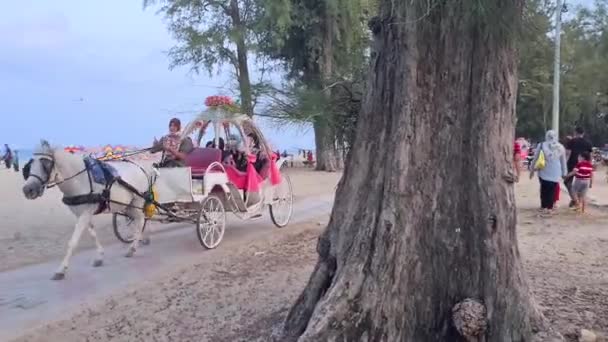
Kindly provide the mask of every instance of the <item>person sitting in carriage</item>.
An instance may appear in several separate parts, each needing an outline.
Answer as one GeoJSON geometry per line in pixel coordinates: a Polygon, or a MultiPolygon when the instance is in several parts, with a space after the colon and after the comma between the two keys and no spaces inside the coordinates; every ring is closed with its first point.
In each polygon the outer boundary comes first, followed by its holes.
{"type": "Polygon", "coordinates": [[[227,149],[226,150],[226,145],[224,140],[221,136],[219,139],[218,137],[218,144],[216,147],[215,141],[211,140],[206,143],[205,148],[209,148],[218,149],[221,151],[221,157],[222,163],[232,165],[233,163],[233,154],[231,150],[227,149]]]}
{"type": "Polygon", "coordinates": [[[161,140],[155,140],[151,151],[152,153],[163,152],[161,160],[157,167],[181,167],[185,166],[186,155],[194,150],[194,145],[192,141],[189,137],[182,139],[181,134],[181,121],[175,117],[169,121],[169,133],[161,138],[161,140]]]}
{"type": "MultiPolygon", "coordinates": [[[[258,136],[252,132],[247,134],[246,140],[251,154],[255,155],[256,159],[254,163],[254,167],[257,173],[264,178],[268,176],[269,159],[267,155],[260,146],[260,142],[258,136]]],[[[242,171],[246,171],[247,162],[247,158],[242,152],[238,157],[236,162],[237,168],[242,171]]]]}

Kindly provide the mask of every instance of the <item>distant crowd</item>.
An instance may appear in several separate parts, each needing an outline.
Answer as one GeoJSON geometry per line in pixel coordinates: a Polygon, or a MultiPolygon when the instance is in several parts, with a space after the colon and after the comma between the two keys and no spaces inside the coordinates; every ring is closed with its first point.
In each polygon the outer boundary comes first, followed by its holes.
{"type": "Polygon", "coordinates": [[[2,157],[0,157],[0,162],[3,162],[6,168],[9,169],[14,168],[15,172],[19,172],[19,165],[18,150],[12,151],[8,144],[4,144],[4,150],[2,154],[2,157]]]}

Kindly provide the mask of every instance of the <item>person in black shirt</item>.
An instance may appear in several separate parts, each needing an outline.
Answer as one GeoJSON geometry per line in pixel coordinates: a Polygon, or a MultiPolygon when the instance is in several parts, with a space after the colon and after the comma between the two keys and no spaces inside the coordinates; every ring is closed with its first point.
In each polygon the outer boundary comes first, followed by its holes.
{"type": "MultiPolygon", "coordinates": [[[[578,161],[578,156],[585,152],[592,153],[592,145],[589,141],[584,138],[584,131],[582,127],[577,127],[575,131],[575,137],[571,139],[566,143],[566,147],[567,169],[569,174],[574,169],[578,161]]],[[[564,183],[569,193],[571,199],[569,207],[573,207],[575,203],[572,191],[572,183],[574,178],[575,177],[571,176],[564,179],[564,183]]]]}

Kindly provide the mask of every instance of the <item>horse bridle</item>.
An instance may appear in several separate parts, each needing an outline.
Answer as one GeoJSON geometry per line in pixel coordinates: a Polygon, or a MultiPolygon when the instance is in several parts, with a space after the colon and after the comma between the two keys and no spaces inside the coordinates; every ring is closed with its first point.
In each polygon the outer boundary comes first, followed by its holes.
{"type": "Polygon", "coordinates": [[[53,154],[41,153],[34,153],[33,156],[40,156],[39,160],[42,162],[43,160],[50,162],[50,168],[46,163],[42,163],[42,167],[46,174],[46,179],[44,179],[39,175],[30,173],[31,166],[34,161],[33,158],[28,161],[23,168],[23,176],[26,181],[29,177],[33,177],[40,182],[42,186],[47,186],[48,188],[51,180],[51,176],[55,165],[55,160],[53,154]]]}
{"type": "Polygon", "coordinates": [[[42,153],[34,153],[33,156],[40,156],[39,160],[44,160],[50,163],[50,167],[47,168],[43,163],[43,170],[47,173],[45,181],[38,175],[30,173],[31,164],[33,163],[34,159],[30,159],[23,168],[23,176],[26,181],[30,177],[36,178],[41,184],[47,188],[51,188],[55,186],[59,185],[72,179],[88,171],[87,167],[73,175],[59,182],[51,183],[51,176],[53,171],[55,167],[55,159],[52,154],[42,153]]]}

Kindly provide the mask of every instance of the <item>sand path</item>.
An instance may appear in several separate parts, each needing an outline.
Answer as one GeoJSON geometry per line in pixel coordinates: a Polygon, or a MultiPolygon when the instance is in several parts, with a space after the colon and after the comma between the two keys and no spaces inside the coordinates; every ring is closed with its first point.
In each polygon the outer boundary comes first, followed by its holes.
{"type": "MultiPolygon", "coordinates": [[[[222,243],[216,250],[206,251],[199,244],[191,224],[165,224],[153,223],[149,225],[153,243],[141,249],[134,259],[123,258],[127,246],[117,242],[111,230],[111,218],[108,214],[97,217],[95,223],[99,237],[106,250],[105,266],[94,270],[91,266],[94,255],[92,239],[85,233],[77,252],[72,259],[67,279],[61,283],[49,280],[65,251],[65,246],[73,230],[74,216],[61,204],[59,191],[53,189],[37,201],[26,201],[21,194],[20,187],[23,182],[16,173],[5,172],[0,175],[0,219],[0,273],[0,341],[5,341],[39,324],[67,316],[80,308],[123,288],[144,283],[149,279],[203,259],[228,258],[231,250],[261,235],[275,234],[278,230],[270,222],[267,215],[259,220],[242,222],[229,214],[226,234],[222,243]]],[[[295,202],[292,224],[287,229],[301,222],[313,220],[320,215],[327,215],[333,202],[333,191],[341,174],[318,174],[305,169],[289,169],[289,173],[293,181],[295,202]]]]}
{"type": "MultiPolygon", "coordinates": [[[[91,267],[95,254],[95,250],[87,250],[76,255],[72,259],[67,279],[59,282],[48,280],[59,263],[54,261],[0,273],[0,341],[7,340],[19,332],[59,317],[67,317],[85,303],[89,303],[109,295],[115,291],[141,282],[204,258],[216,258],[218,254],[225,255],[238,246],[258,238],[260,234],[272,233],[277,230],[268,219],[245,222],[229,218],[225,238],[217,250],[205,251],[196,238],[191,225],[174,225],[173,229],[162,231],[152,235],[153,243],[139,251],[136,257],[129,259],[123,257],[127,245],[112,244],[106,249],[105,266],[95,269],[91,267]]],[[[333,203],[332,196],[325,196],[314,201],[299,201],[294,208],[293,225],[313,220],[329,212],[333,203]]]]}

